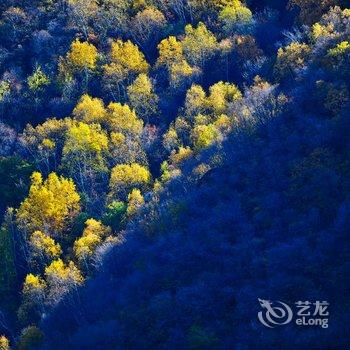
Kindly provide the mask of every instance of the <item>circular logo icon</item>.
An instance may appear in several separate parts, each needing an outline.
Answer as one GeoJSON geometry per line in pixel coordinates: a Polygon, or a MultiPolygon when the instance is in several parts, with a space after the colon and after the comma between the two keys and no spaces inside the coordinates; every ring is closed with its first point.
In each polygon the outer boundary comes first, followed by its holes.
{"type": "Polygon", "coordinates": [[[265,326],[269,328],[273,328],[277,326],[288,324],[292,320],[293,314],[292,309],[286,304],[280,301],[273,302],[266,300],[258,299],[261,306],[264,310],[258,313],[258,318],[261,323],[265,326]]]}

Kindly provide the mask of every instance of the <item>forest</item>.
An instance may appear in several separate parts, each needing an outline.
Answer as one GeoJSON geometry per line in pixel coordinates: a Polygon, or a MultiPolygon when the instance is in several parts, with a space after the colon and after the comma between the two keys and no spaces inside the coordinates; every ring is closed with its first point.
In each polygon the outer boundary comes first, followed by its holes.
{"type": "Polygon", "coordinates": [[[350,0],[1,0],[0,5],[0,350],[139,350],[272,349],[349,350],[350,238],[350,0]],[[300,300],[329,301],[329,327],[300,327],[290,324],[268,329],[258,321],[259,299],[282,301],[291,305],[300,300]]]}

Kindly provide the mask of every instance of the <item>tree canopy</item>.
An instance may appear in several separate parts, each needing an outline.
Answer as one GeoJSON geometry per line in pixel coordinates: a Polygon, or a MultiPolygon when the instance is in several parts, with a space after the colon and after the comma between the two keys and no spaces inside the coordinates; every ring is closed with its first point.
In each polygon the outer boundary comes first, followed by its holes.
{"type": "Polygon", "coordinates": [[[348,349],[347,323],[349,252],[347,234],[349,225],[350,125],[350,8],[347,0],[43,0],[2,0],[0,8],[0,350],[137,349],[348,349]],[[330,301],[330,322],[328,330],[318,325],[300,326],[294,321],[269,330],[258,319],[262,298],[273,307],[276,300],[292,306],[296,318],[298,301],[330,301]]]}

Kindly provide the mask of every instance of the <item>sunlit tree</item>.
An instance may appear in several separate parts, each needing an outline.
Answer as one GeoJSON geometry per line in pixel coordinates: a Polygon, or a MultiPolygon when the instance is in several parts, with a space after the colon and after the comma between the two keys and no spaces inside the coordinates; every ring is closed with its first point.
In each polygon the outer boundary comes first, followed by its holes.
{"type": "Polygon", "coordinates": [[[185,30],[185,36],[182,42],[184,53],[189,63],[193,64],[201,68],[203,68],[205,64],[215,53],[217,49],[218,45],[217,40],[213,33],[207,29],[204,23],[200,22],[196,28],[190,24],[186,25],[185,30]]]}
{"type": "Polygon", "coordinates": [[[289,45],[283,48],[279,48],[277,55],[277,60],[274,69],[275,76],[279,79],[287,77],[294,77],[296,70],[301,69],[305,66],[310,55],[311,51],[310,47],[304,43],[300,43],[294,42],[289,45]]]}
{"type": "Polygon", "coordinates": [[[140,116],[143,120],[148,121],[151,116],[156,114],[158,110],[158,104],[159,98],[154,92],[153,84],[149,77],[145,74],[140,74],[135,80],[127,89],[128,98],[130,102],[130,104],[135,110],[138,116],[140,116]]]}
{"type": "Polygon", "coordinates": [[[22,303],[18,311],[18,316],[20,320],[24,323],[36,321],[41,318],[42,315],[45,310],[45,301],[47,289],[46,283],[41,276],[30,273],[26,275],[23,285],[22,292],[22,303]]]}
{"type": "Polygon", "coordinates": [[[99,124],[87,124],[82,122],[78,122],[71,125],[67,132],[66,140],[63,149],[62,165],[70,176],[73,177],[80,189],[87,194],[93,190],[95,182],[102,178],[107,171],[106,158],[106,154],[108,150],[108,137],[99,124]]]}
{"type": "Polygon", "coordinates": [[[220,21],[223,23],[223,27],[224,31],[228,34],[232,34],[236,29],[236,31],[252,22],[252,13],[248,7],[244,6],[241,2],[237,0],[229,1],[228,4],[220,11],[219,16],[220,21]]]}
{"type": "Polygon", "coordinates": [[[93,255],[100,244],[110,235],[111,231],[109,227],[104,226],[101,222],[94,219],[89,219],[85,222],[86,226],[81,237],[76,240],[74,244],[73,250],[75,255],[79,262],[83,264],[86,269],[89,270],[88,266],[89,260],[93,255]]]}
{"type": "Polygon", "coordinates": [[[96,48],[94,45],[87,42],[80,42],[78,39],[72,42],[70,50],[67,55],[68,64],[72,66],[73,69],[78,70],[94,70],[96,67],[97,57],[98,53],[96,48]]]}
{"type": "Polygon", "coordinates": [[[27,78],[27,81],[29,89],[35,93],[37,93],[43,90],[45,86],[49,85],[50,84],[50,80],[47,75],[43,72],[40,66],[38,67],[37,67],[33,74],[27,78]]]}
{"type": "Polygon", "coordinates": [[[22,203],[16,214],[16,219],[20,227],[27,232],[33,232],[36,230],[40,230],[48,234],[57,235],[66,230],[69,224],[80,211],[80,197],[75,188],[73,181],[62,176],[58,177],[55,173],[51,173],[45,181],[39,172],[34,172],[31,178],[31,185],[28,196],[22,203]]]}
{"type": "Polygon", "coordinates": [[[131,217],[135,215],[141,208],[144,204],[145,202],[140,190],[138,189],[133,189],[128,196],[127,213],[128,216],[131,217]]]}
{"type": "Polygon", "coordinates": [[[177,151],[173,150],[169,158],[173,166],[174,165],[178,165],[188,159],[192,157],[193,153],[192,149],[191,148],[187,146],[187,147],[180,146],[177,151]]]}
{"type": "Polygon", "coordinates": [[[135,163],[129,165],[127,164],[117,165],[112,169],[109,187],[110,187],[110,192],[109,197],[117,199],[125,199],[128,193],[134,188],[142,190],[146,189],[150,185],[151,181],[151,174],[147,168],[135,163]]]}
{"type": "Polygon", "coordinates": [[[32,125],[28,124],[24,130],[20,138],[20,144],[24,149],[29,160],[36,164],[41,173],[48,175],[51,171],[56,171],[58,166],[63,146],[65,134],[72,120],[68,119],[47,119],[45,122],[34,127],[32,125]]]}
{"type": "Polygon", "coordinates": [[[104,78],[106,87],[113,97],[125,98],[126,92],[125,90],[127,85],[139,74],[143,73],[147,73],[149,69],[149,65],[146,60],[144,54],[140,51],[138,47],[129,40],[125,42],[119,39],[112,43],[109,57],[110,63],[104,66],[104,78]]]}
{"type": "Polygon", "coordinates": [[[70,261],[66,264],[60,259],[53,261],[50,265],[45,268],[45,280],[47,284],[48,291],[47,302],[52,303],[52,306],[56,304],[60,301],[62,297],[70,291],[74,290],[83,283],[84,279],[80,271],[72,261],[70,261]]]}
{"type": "Polygon", "coordinates": [[[28,274],[25,278],[25,279],[22,292],[24,296],[24,300],[27,302],[32,302],[36,304],[37,305],[43,305],[45,298],[45,294],[46,284],[44,280],[39,276],[38,275],[28,274]]]}
{"type": "Polygon", "coordinates": [[[58,258],[62,254],[62,250],[59,244],[54,241],[54,239],[40,231],[37,230],[32,233],[29,240],[30,246],[32,253],[32,259],[38,260],[39,262],[43,264],[51,260],[58,258]]]}
{"type": "Polygon", "coordinates": [[[208,99],[208,105],[213,111],[217,115],[227,112],[227,107],[228,109],[229,104],[241,99],[242,98],[242,94],[239,90],[234,84],[225,83],[221,81],[211,86],[209,90],[210,92],[208,99]]]}
{"type": "Polygon", "coordinates": [[[10,350],[9,340],[4,336],[2,334],[0,337],[0,350],[10,350]]]}
{"type": "Polygon", "coordinates": [[[200,85],[194,84],[193,84],[190,89],[189,88],[186,94],[185,105],[185,107],[186,115],[192,118],[197,115],[201,113],[204,113],[207,107],[207,98],[206,94],[204,90],[200,85]]]}
{"type": "Polygon", "coordinates": [[[177,40],[175,36],[169,36],[168,38],[164,39],[159,43],[158,48],[159,52],[159,56],[157,60],[157,65],[165,65],[169,67],[171,64],[182,61],[184,59],[183,52],[183,48],[181,42],[177,40]]]}
{"type": "Polygon", "coordinates": [[[170,126],[168,130],[163,136],[163,145],[166,150],[170,151],[174,149],[179,146],[181,142],[180,142],[178,134],[173,125],[171,126],[170,126]]]}
{"type": "Polygon", "coordinates": [[[67,54],[65,59],[61,59],[59,63],[59,77],[62,83],[66,83],[72,80],[74,75],[79,74],[83,77],[84,81],[84,87],[86,88],[92,73],[94,72],[97,66],[98,52],[96,47],[92,44],[88,42],[82,42],[77,39],[72,42],[69,52],[67,54]]]}
{"type": "Polygon", "coordinates": [[[198,67],[194,67],[190,66],[186,60],[180,60],[182,61],[175,62],[170,66],[169,70],[169,74],[170,86],[175,90],[181,91],[186,89],[192,82],[196,80],[199,75],[200,75],[201,71],[198,67]]]}
{"type": "Polygon", "coordinates": [[[142,131],[143,127],[143,121],[137,117],[135,110],[133,110],[127,105],[123,105],[119,103],[110,103],[107,108],[108,115],[109,121],[109,126],[111,131],[117,132],[135,137],[140,135],[142,131]]]}
{"type": "Polygon", "coordinates": [[[192,134],[192,138],[194,147],[197,151],[206,148],[212,144],[218,139],[220,135],[218,131],[215,127],[214,125],[210,124],[208,125],[199,125],[194,127],[192,134]]]}
{"type": "Polygon", "coordinates": [[[81,97],[73,111],[73,116],[77,119],[82,121],[86,123],[103,123],[106,117],[106,112],[104,104],[102,100],[98,98],[93,98],[86,94],[81,96],[81,97]]]}

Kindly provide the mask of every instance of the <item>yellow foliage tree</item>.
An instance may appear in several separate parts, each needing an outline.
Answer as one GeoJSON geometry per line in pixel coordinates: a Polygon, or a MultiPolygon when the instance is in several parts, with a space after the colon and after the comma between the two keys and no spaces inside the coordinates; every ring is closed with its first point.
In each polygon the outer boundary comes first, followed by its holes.
{"type": "Polygon", "coordinates": [[[138,47],[129,40],[125,42],[119,39],[112,43],[109,57],[110,63],[104,66],[104,77],[107,89],[111,92],[115,90],[115,87],[118,90],[119,98],[124,98],[126,85],[134,79],[136,75],[143,73],[147,73],[149,69],[149,65],[146,60],[144,54],[140,51],[138,47]]]}
{"type": "Polygon", "coordinates": [[[186,115],[192,119],[200,114],[210,113],[218,116],[222,114],[227,112],[227,109],[231,103],[238,100],[242,98],[242,95],[238,88],[233,84],[227,83],[220,81],[210,87],[209,91],[211,91],[208,98],[203,88],[199,85],[193,84],[186,94],[185,107],[186,115]]]}
{"type": "Polygon", "coordinates": [[[18,315],[19,319],[23,322],[27,322],[32,320],[36,317],[40,317],[44,311],[45,307],[45,300],[46,296],[47,288],[46,282],[39,276],[31,273],[26,275],[25,279],[23,284],[22,293],[23,298],[22,303],[18,311],[18,315]]]}
{"type": "Polygon", "coordinates": [[[343,41],[339,43],[333,48],[328,50],[328,55],[331,57],[340,59],[345,54],[350,52],[350,45],[349,41],[343,41]]]}
{"type": "Polygon", "coordinates": [[[223,28],[226,33],[231,33],[235,30],[240,26],[250,23],[252,19],[252,12],[238,0],[232,0],[227,3],[227,5],[223,7],[219,14],[219,19],[223,24],[223,28]]]}
{"type": "Polygon", "coordinates": [[[31,178],[31,185],[28,196],[21,204],[17,212],[16,219],[19,227],[28,232],[29,231],[41,230],[46,233],[50,233],[57,235],[66,230],[69,224],[80,211],[80,196],[76,191],[74,183],[71,179],[67,179],[62,176],[58,176],[52,172],[44,182],[39,172],[34,172],[31,178]]]}
{"type": "Polygon", "coordinates": [[[232,124],[237,120],[234,118],[229,118],[227,115],[223,114],[222,114],[215,120],[213,124],[218,131],[222,134],[226,134],[230,132],[232,129],[232,124]]]}
{"type": "Polygon", "coordinates": [[[135,45],[129,40],[125,42],[118,40],[112,43],[110,56],[112,61],[115,65],[119,65],[122,71],[124,70],[126,74],[130,73],[130,72],[138,74],[143,73],[147,73],[149,66],[143,54],[136,45],[135,45]]]}
{"type": "Polygon", "coordinates": [[[106,160],[105,156],[108,151],[108,137],[99,124],[87,124],[82,122],[72,123],[67,132],[66,139],[63,149],[62,165],[74,179],[81,190],[83,190],[85,194],[90,194],[94,187],[95,182],[98,177],[103,177],[107,171],[106,160]]]}
{"type": "Polygon", "coordinates": [[[157,95],[153,92],[153,86],[152,82],[149,77],[145,74],[140,74],[135,80],[127,89],[128,97],[130,104],[136,111],[139,116],[148,122],[149,117],[157,113],[158,109],[158,103],[159,99],[157,95]]]}
{"type": "Polygon", "coordinates": [[[22,289],[23,301],[18,313],[20,319],[24,321],[36,313],[42,314],[44,310],[44,306],[45,302],[47,287],[46,283],[39,275],[35,275],[30,273],[25,278],[24,284],[22,289]]]}
{"type": "Polygon", "coordinates": [[[158,66],[165,65],[169,67],[172,64],[180,61],[184,59],[183,52],[183,48],[181,42],[178,41],[175,36],[171,36],[165,39],[164,39],[159,43],[158,48],[159,52],[159,56],[156,63],[158,66]]]}
{"type": "Polygon", "coordinates": [[[85,222],[86,226],[86,227],[83,232],[83,235],[96,234],[101,237],[104,238],[108,236],[111,232],[111,229],[108,227],[103,225],[100,221],[93,219],[89,219],[85,222]]]}
{"type": "Polygon", "coordinates": [[[27,80],[28,86],[31,91],[36,92],[42,91],[44,87],[50,84],[50,80],[42,70],[40,66],[39,66],[32,75],[27,78],[27,80]]]}
{"type": "Polygon", "coordinates": [[[41,260],[42,261],[50,260],[58,258],[62,254],[62,250],[59,244],[55,242],[52,238],[42,232],[37,230],[30,236],[30,245],[33,252],[33,257],[41,260]]]}
{"type": "Polygon", "coordinates": [[[233,84],[227,83],[220,81],[210,87],[210,94],[208,100],[208,104],[215,114],[220,114],[225,113],[229,103],[233,102],[242,98],[242,95],[238,88],[233,84]]]}
{"type": "Polygon", "coordinates": [[[319,38],[323,36],[327,36],[331,34],[334,30],[334,26],[332,23],[326,24],[328,25],[323,25],[319,23],[315,23],[312,27],[311,38],[315,41],[319,38]]]}
{"type": "Polygon", "coordinates": [[[180,88],[187,85],[192,80],[199,75],[200,71],[198,67],[191,66],[185,58],[184,53],[183,46],[181,42],[177,40],[175,36],[170,36],[167,38],[162,40],[158,46],[159,56],[156,63],[156,67],[166,67],[168,73],[170,85],[173,88],[180,88]]]}
{"type": "Polygon", "coordinates": [[[181,142],[180,142],[178,134],[173,125],[169,127],[168,131],[164,134],[163,139],[163,146],[169,151],[170,151],[180,146],[181,142]]]}
{"type": "Polygon", "coordinates": [[[80,262],[84,262],[87,266],[88,259],[93,255],[96,249],[103,241],[106,238],[111,234],[111,229],[108,227],[103,225],[101,222],[94,219],[88,219],[85,224],[86,224],[86,228],[84,229],[82,237],[81,237],[75,241],[73,250],[75,255],[80,262]]]}
{"type": "Polygon", "coordinates": [[[4,336],[2,336],[4,335],[0,336],[0,350],[10,350],[9,340],[4,336]]]}
{"type": "Polygon", "coordinates": [[[75,241],[73,250],[76,257],[80,263],[84,263],[86,269],[88,270],[88,260],[95,252],[96,248],[100,245],[101,245],[102,241],[101,237],[95,234],[90,234],[88,235],[84,235],[75,241]]]}
{"type": "Polygon", "coordinates": [[[277,78],[281,79],[287,76],[294,76],[295,70],[300,69],[304,67],[310,55],[311,51],[310,47],[304,43],[300,43],[294,42],[284,48],[279,48],[277,55],[277,60],[274,69],[274,73],[277,78]]]}
{"type": "Polygon", "coordinates": [[[33,162],[35,162],[42,173],[49,173],[56,170],[58,164],[59,150],[62,149],[64,141],[62,137],[66,132],[71,122],[72,121],[68,118],[59,120],[55,119],[48,119],[42,124],[33,127],[32,125],[28,124],[20,138],[21,143],[28,152],[28,154],[33,162]]]}
{"type": "Polygon", "coordinates": [[[143,190],[151,183],[151,174],[147,168],[135,163],[128,165],[129,164],[118,165],[113,168],[111,173],[110,184],[110,192],[109,196],[114,199],[119,198],[124,199],[130,191],[131,189],[136,188],[143,190]]]}
{"type": "Polygon", "coordinates": [[[94,45],[87,42],[81,42],[77,39],[71,43],[70,51],[67,54],[67,62],[72,69],[77,71],[88,70],[94,70],[96,67],[98,52],[94,45]]]}
{"type": "Polygon", "coordinates": [[[219,138],[220,134],[214,125],[210,124],[208,125],[199,125],[195,126],[192,132],[192,138],[194,146],[197,151],[208,147],[215,142],[219,138]]]}
{"type": "Polygon", "coordinates": [[[63,151],[63,155],[66,156],[66,155],[71,156],[75,153],[79,153],[90,152],[94,154],[94,156],[99,156],[102,151],[108,149],[108,139],[106,135],[102,130],[99,124],[87,124],[82,122],[78,122],[71,125],[68,131],[66,141],[64,145],[63,151]]]}
{"type": "Polygon", "coordinates": [[[172,152],[170,156],[170,158],[172,165],[177,165],[188,159],[192,156],[193,152],[190,147],[184,147],[180,146],[177,152],[174,149],[172,152]]]}
{"type": "Polygon", "coordinates": [[[64,85],[71,84],[74,80],[74,76],[78,73],[83,79],[82,81],[86,90],[87,85],[92,73],[97,69],[98,52],[96,48],[93,44],[86,42],[81,42],[77,39],[71,43],[71,46],[65,58],[60,57],[58,67],[59,72],[58,77],[59,82],[64,85]]]}
{"type": "Polygon", "coordinates": [[[98,98],[93,98],[86,94],[84,94],[80,99],[73,111],[73,116],[77,119],[85,122],[86,123],[99,123],[103,122],[106,116],[106,110],[104,104],[102,100],[98,98]]]}
{"type": "Polygon", "coordinates": [[[170,86],[174,89],[179,89],[185,86],[185,88],[193,82],[196,77],[198,77],[201,71],[198,67],[194,67],[190,66],[188,62],[184,59],[174,63],[170,66],[169,70],[169,74],[170,86]]]}
{"type": "Polygon", "coordinates": [[[64,262],[60,259],[53,261],[50,265],[45,268],[45,276],[48,284],[53,283],[54,283],[56,279],[61,280],[66,280],[70,279],[76,283],[80,285],[83,281],[83,276],[82,278],[81,274],[72,261],[69,262],[67,266],[64,262]]]}
{"type": "Polygon", "coordinates": [[[187,60],[191,63],[203,69],[203,67],[207,60],[211,58],[214,54],[218,47],[218,43],[216,38],[213,33],[208,30],[204,23],[200,22],[199,23],[196,29],[190,24],[186,25],[185,30],[185,37],[182,42],[183,49],[187,60]]]}
{"type": "Polygon", "coordinates": [[[29,300],[37,299],[39,296],[41,300],[42,299],[43,299],[45,291],[46,285],[45,281],[39,276],[38,275],[28,274],[25,279],[23,286],[23,290],[22,291],[26,299],[29,300]]]}
{"type": "Polygon", "coordinates": [[[181,42],[178,41],[175,36],[170,36],[167,38],[162,40],[158,45],[159,56],[157,60],[156,65],[159,66],[164,65],[169,67],[171,64],[183,60],[184,56],[183,55],[183,50],[181,42]]]}
{"type": "Polygon", "coordinates": [[[189,88],[186,94],[185,105],[186,116],[193,117],[201,113],[204,113],[206,109],[207,105],[206,94],[204,90],[200,85],[194,84],[193,84],[190,89],[189,88]]]}
{"type": "Polygon", "coordinates": [[[141,134],[143,127],[143,121],[137,117],[135,111],[131,109],[127,104],[123,105],[119,103],[113,103],[113,102],[108,105],[107,109],[109,120],[109,126],[112,131],[121,133],[125,135],[134,136],[138,136],[141,134]]]}
{"type": "Polygon", "coordinates": [[[231,5],[231,6],[235,5],[241,1],[237,0],[205,0],[207,1],[199,0],[188,0],[188,4],[191,10],[191,15],[196,19],[200,19],[206,16],[209,16],[213,18],[216,18],[219,12],[225,7],[231,5]]]}
{"type": "Polygon", "coordinates": [[[67,265],[60,259],[53,261],[50,265],[45,268],[45,278],[48,288],[48,301],[54,304],[58,303],[63,296],[70,291],[83,283],[84,279],[80,271],[71,260],[67,265]]]}
{"type": "Polygon", "coordinates": [[[129,195],[128,194],[127,214],[130,217],[134,216],[140,209],[144,204],[145,202],[140,190],[138,189],[133,189],[129,195]]]}

